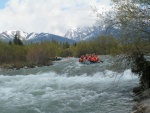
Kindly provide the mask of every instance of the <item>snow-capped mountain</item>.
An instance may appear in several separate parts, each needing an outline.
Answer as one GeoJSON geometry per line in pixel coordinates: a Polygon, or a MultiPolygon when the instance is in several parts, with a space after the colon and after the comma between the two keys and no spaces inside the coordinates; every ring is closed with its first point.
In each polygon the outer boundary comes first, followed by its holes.
{"type": "Polygon", "coordinates": [[[11,41],[13,40],[15,35],[17,34],[17,35],[20,39],[20,40],[28,42],[33,42],[33,43],[37,42],[46,41],[50,41],[55,40],[55,41],[64,43],[66,42],[70,43],[74,43],[76,41],[67,38],[52,34],[46,33],[33,33],[35,32],[29,33],[18,30],[9,30],[11,31],[6,31],[1,33],[0,36],[0,40],[7,42],[11,41]]]}
{"type": "Polygon", "coordinates": [[[63,36],[68,38],[71,39],[72,39],[76,41],[87,40],[91,40],[89,39],[94,38],[98,36],[102,33],[102,29],[100,27],[92,26],[94,27],[90,27],[76,28],[71,29],[63,36]]]}
{"type": "Polygon", "coordinates": [[[27,39],[26,38],[28,34],[28,33],[22,31],[16,30],[9,30],[11,31],[6,31],[1,33],[0,35],[0,39],[8,41],[6,40],[12,40],[16,34],[20,37],[21,40],[27,39]]]}
{"type": "Polygon", "coordinates": [[[101,35],[111,35],[115,37],[118,37],[118,32],[117,34],[118,30],[118,29],[113,28],[110,30],[105,30],[104,28],[97,26],[94,26],[92,27],[75,28],[71,29],[63,36],[68,38],[71,39],[72,39],[78,42],[84,40],[90,40],[97,37],[101,35]]]}

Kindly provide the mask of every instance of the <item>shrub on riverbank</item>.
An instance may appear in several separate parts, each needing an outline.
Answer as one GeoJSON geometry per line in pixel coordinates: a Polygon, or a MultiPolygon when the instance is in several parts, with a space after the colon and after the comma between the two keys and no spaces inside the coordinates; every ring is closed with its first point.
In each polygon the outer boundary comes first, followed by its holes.
{"type": "Polygon", "coordinates": [[[75,57],[79,57],[83,54],[89,54],[93,53],[101,55],[105,55],[112,54],[114,55],[119,54],[131,54],[132,52],[135,48],[134,44],[130,43],[130,44],[123,43],[117,39],[111,36],[100,36],[90,41],[84,41],[76,43],[71,45],[67,43],[62,44],[55,41],[49,42],[34,43],[28,44],[20,45],[13,43],[9,44],[2,42],[0,42],[0,47],[1,45],[0,52],[0,64],[2,67],[7,67],[8,65],[8,68],[13,67],[11,68],[17,67],[17,68],[25,66],[34,67],[34,65],[39,66],[50,65],[52,60],[54,60],[50,58],[54,58],[57,56],[66,57],[70,56],[70,57],[74,56],[75,57]],[[4,66],[1,65],[6,65],[4,66]]]}

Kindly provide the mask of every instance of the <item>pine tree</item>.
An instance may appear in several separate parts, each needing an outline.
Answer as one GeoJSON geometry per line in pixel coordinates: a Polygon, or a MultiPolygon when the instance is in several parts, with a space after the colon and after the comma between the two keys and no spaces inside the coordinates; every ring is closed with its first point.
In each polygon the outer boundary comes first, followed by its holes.
{"type": "Polygon", "coordinates": [[[9,41],[9,45],[12,45],[12,43],[13,42],[9,41]]]}
{"type": "Polygon", "coordinates": [[[16,34],[13,41],[15,45],[21,45],[22,47],[23,43],[22,42],[19,38],[17,34],[16,34]]]}

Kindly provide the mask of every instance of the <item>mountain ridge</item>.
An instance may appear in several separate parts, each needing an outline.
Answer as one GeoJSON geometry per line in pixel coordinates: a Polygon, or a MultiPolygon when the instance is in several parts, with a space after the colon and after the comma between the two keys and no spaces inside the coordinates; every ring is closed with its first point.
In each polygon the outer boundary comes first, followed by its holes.
{"type": "Polygon", "coordinates": [[[71,44],[71,43],[75,43],[75,41],[71,39],[69,39],[65,37],[59,36],[54,34],[46,33],[41,32],[43,33],[34,33],[36,32],[29,33],[19,30],[7,30],[9,31],[5,31],[0,34],[0,40],[6,42],[12,41],[14,38],[16,34],[17,34],[17,35],[20,39],[21,40],[23,41],[24,39],[27,43],[34,42],[32,43],[37,43],[43,41],[47,41],[52,42],[50,41],[54,40],[58,42],[65,43],[67,42],[71,44]]]}
{"type": "Polygon", "coordinates": [[[102,33],[102,31],[100,27],[92,26],[94,27],[89,27],[77,28],[73,28],[67,31],[65,35],[63,36],[68,38],[71,39],[72,39],[78,42],[84,40],[91,40],[89,39],[94,38],[98,36],[100,36],[98,35],[102,33]]]}
{"type": "Polygon", "coordinates": [[[75,28],[71,28],[73,29],[68,30],[64,36],[65,37],[70,38],[68,39],[72,39],[78,42],[81,41],[88,41],[93,39],[101,35],[107,36],[110,35],[116,37],[116,38],[119,37],[119,32],[118,34],[119,29],[112,28],[108,30],[105,29],[99,26],[93,26],[91,27],[75,28]]]}

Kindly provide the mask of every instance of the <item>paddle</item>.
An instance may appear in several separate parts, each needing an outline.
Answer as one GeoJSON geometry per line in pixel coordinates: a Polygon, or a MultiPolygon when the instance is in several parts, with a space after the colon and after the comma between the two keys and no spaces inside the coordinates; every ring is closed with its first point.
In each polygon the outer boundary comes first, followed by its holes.
{"type": "Polygon", "coordinates": [[[99,61],[103,63],[105,61],[99,61]]]}
{"type": "Polygon", "coordinates": [[[99,61],[97,63],[103,62],[102,63],[105,61],[99,61]]]}

